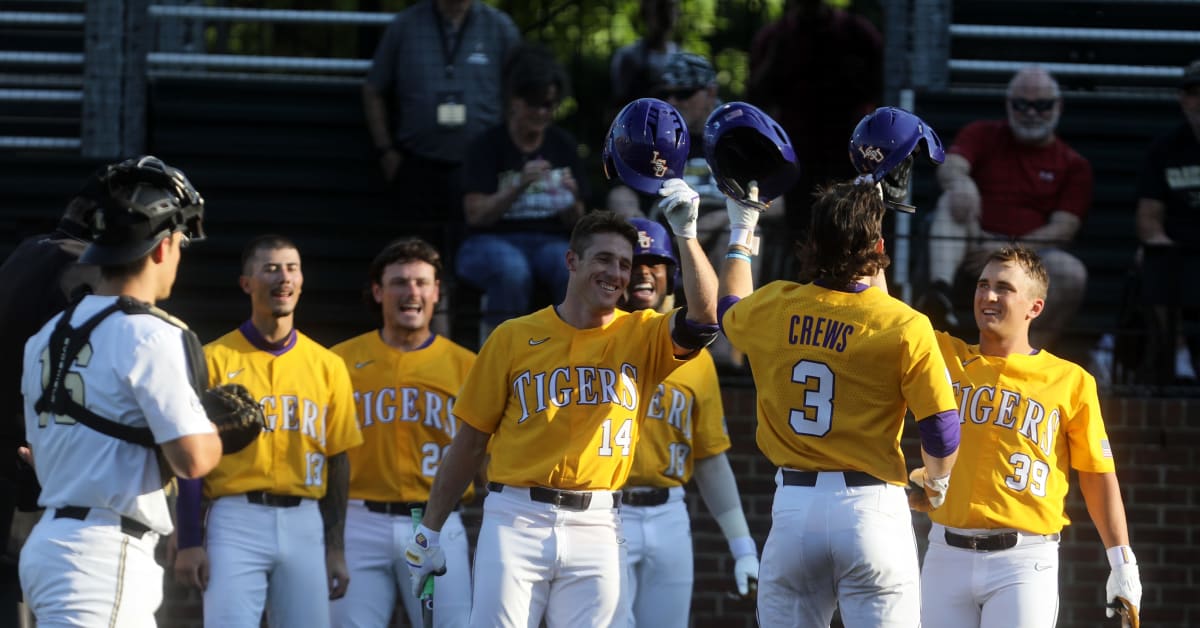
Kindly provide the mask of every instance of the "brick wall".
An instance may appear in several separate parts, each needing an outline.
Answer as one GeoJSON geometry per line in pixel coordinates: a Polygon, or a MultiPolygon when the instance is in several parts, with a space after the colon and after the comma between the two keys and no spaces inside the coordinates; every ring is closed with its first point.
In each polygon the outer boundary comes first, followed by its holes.
{"type": "MultiPolygon", "coordinates": [[[[1106,399],[1103,404],[1107,426],[1117,460],[1133,545],[1139,560],[1144,589],[1143,603],[1147,624],[1163,628],[1200,625],[1200,597],[1193,592],[1200,583],[1200,431],[1200,399],[1106,399]]],[[[1059,628],[1088,628],[1106,624],[1102,606],[1105,581],[1109,571],[1095,530],[1076,489],[1068,497],[1068,513],[1074,523],[1065,530],[1061,551],[1059,628]]],[[[692,606],[694,627],[755,627],[753,604],[728,597],[733,588],[732,563],[725,541],[694,489],[688,493],[696,555],[696,592],[692,606]]],[[[744,386],[725,385],[724,398],[730,431],[734,444],[729,457],[738,480],[749,525],[761,548],[770,527],[773,469],[754,446],[755,390],[744,386]]],[[[199,597],[167,580],[160,625],[184,628],[199,625],[199,597]]],[[[922,514],[913,517],[922,550],[929,522],[922,514]]],[[[903,441],[911,462],[917,454],[917,443],[911,436],[903,441]]],[[[467,510],[467,521],[478,525],[478,510],[467,510]]]]}

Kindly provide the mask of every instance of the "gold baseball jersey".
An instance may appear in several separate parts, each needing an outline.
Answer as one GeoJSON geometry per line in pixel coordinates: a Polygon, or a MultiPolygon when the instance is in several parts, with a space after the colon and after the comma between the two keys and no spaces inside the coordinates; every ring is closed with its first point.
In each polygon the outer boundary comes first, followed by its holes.
{"type": "Polygon", "coordinates": [[[204,347],[211,385],[242,384],[262,404],[267,428],[253,443],[241,451],[223,456],[218,466],[204,478],[205,495],[212,498],[258,490],[279,494],[320,499],[326,492],[325,460],[360,444],[363,440],[355,419],[355,407],[350,378],[342,359],[303,334],[296,332],[294,344],[280,355],[257,348],[249,341],[241,329],[236,329],[204,347]]]}
{"type": "Polygon", "coordinates": [[[777,466],[810,471],[859,470],[892,484],[907,485],[906,465],[899,445],[907,406],[919,420],[955,408],[945,365],[928,318],[876,288],[848,292],[788,281],[772,281],[736,303],[725,313],[722,326],[731,343],[748,356],[758,394],[757,446],[777,466]]]}
{"type": "Polygon", "coordinates": [[[659,385],[648,403],[641,405],[645,416],[640,428],[632,469],[626,486],[672,487],[684,485],[692,476],[695,460],[707,458],[726,451],[731,445],[727,429],[715,364],[708,350],[704,351],[674,371],[659,385]]]}
{"type": "Polygon", "coordinates": [[[961,441],[945,504],[929,514],[933,520],[946,526],[971,529],[1012,528],[1038,534],[1055,533],[1070,522],[1064,511],[1070,467],[1083,472],[1104,473],[1116,470],[1102,417],[1094,378],[1081,367],[1043,350],[1033,355],[983,356],[975,346],[940,331],[936,336],[948,366],[961,417],[961,441]]]}
{"type": "Polygon", "coordinates": [[[418,350],[406,352],[395,349],[384,342],[377,329],[342,342],[330,349],[344,360],[352,381],[363,445],[347,452],[351,468],[349,495],[354,500],[427,502],[436,471],[458,428],[458,422],[453,414],[455,399],[476,357],[474,353],[441,336],[434,336],[431,343],[418,350]]]}
{"type": "Polygon", "coordinates": [[[626,483],[637,440],[642,403],[653,395],[659,383],[684,361],[674,358],[668,316],[647,310],[633,313],[618,312],[606,326],[580,330],[561,320],[552,306],[532,314],[507,321],[495,329],[481,350],[455,405],[455,415],[476,429],[491,434],[489,480],[515,486],[540,486],[573,490],[616,490],[626,483]]]}

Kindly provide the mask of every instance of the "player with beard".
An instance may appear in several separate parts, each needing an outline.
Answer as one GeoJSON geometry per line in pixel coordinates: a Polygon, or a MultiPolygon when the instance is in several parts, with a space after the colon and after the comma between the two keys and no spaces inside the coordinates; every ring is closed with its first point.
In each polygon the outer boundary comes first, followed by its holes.
{"type": "MultiPolygon", "coordinates": [[[[399,594],[412,627],[421,625],[422,610],[410,587],[404,550],[413,528],[413,509],[424,511],[437,468],[459,426],[452,414],[457,394],[476,358],[474,353],[431,331],[430,324],[440,296],[441,256],[431,244],[416,238],[392,241],[376,257],[369,267],[370,287],[365,296],[371,309],[382,316],[382,326],[334,346],[331,350],[343,358],[351,375],[364,444],[348,452],[350,467],[349,504],[346,527],[346,557],[354,587],[332,605],[334,626],[387,626],[399,594]]],[[[446,575],[438,578],[434,596],[434,626],[467,626],[471,605],[471,585],[468,541],[459,511],[451,512],[440,536],[449,567],[446,575]]],[[[474,490],[469,486],[463,500],[472,498],[474,490]]]]}
{"type": "Polygon", "coordinates": [[[1042,347],[1053,340],[1078,308],[1086,286],[1087,272],[1082,262],[1061,248],[1072,241],[1093,200],[1093,174],[1089,162],[1055,135],[1064,102],[1057,81],[1041,67],[1029,66],[1017,72],[1008,85],[1006,100],[1007,120],[974,121],[960,131],[936,174],[942,191],[931,228],[930,252],[931,288],[917,304],[940,330],[952,326],[953,303],[951,296],[957,273],[968,284],[974,281],[988,256],[1005,245],[1016,242],[1038,251],[1055,287],[1055,300],[1035,322],[1031,332],[1035,346],[1042,347]]]}
{"type": "MultiPolygon", "coordinates": [[[[660,628],[688,625],[694,575],[690,522],[683,487],[694,474],[701,495],[726,538],[733,558],[733,575],[739,595],[752,595],[757,586],[758,568],[757,549],[743,513],[738,488],[725,451],[731,448],[714,360],[706,348],[697,356],[677,369],[661,382],[647,406],[629,478],[622,491],[621,528],[627,555],[621,590],[621,604],[632,625],[660,628]]],[[[644,219],[629,220],[639,232],[623,308],[629,311],[651,310],[666,314],[671,310],[676,262],[666,229],[657,222],[644,219]]]]}
{"type": "Polygon", "coordinates": [[[179,550],[174,569],[177,580],[203,589],[205,626],[258,626],[266,604],[269,626],[330,626],[330,600],[343,596],[349,583],[343,542],[350,468],[345,451],[362,443],[351,382],[343,359],[295,329],[295,311],[303,286],[300,252],[294,243],[280,235],[262,235],[251,240],[243,250],[240,286],[251,300],[251,317],[239,327],[204,347],[211,385],[242,384],[262,405],[268,430],[242,451],[223,457],[219,466],[203,480],[203,493],[211,502],[207,519],[202,518],[199,480],[180,480],[177,508],[179,550]]]}

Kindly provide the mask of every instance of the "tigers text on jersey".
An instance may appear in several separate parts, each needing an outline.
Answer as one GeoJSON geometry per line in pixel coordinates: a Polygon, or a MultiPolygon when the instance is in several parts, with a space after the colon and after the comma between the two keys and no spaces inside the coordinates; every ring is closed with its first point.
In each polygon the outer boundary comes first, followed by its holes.
{"type": "Polygon", "coordinates": [[[475,359],[474,353],[443,337],[435,336],[429,345],[414,351],[404,352],[387,345],[377,329],[335,345],[331,350],[344,359],[352,381],[363,445],[347,451],[351,467],[350,498],[363,500],[427,502],[437,468],[457,429],[458,421],[453,412],[456,397],[475,359]]]}
{"type": "Polygon", "coordinates": [[[906,465],[899,445],[907,405],[919,420],[956,407],[929,319],[877,288],[848,292],[778,280],[760,288],[730,307],[723,319],[723,328],[732,345],[744,352],[751,364],[758,395],[757,444],[770,461],[777,466],[803,470],[858,470],[895,485],[907,485],[906,465]]]}
{"type": "Polygon", "coordinates": [[[989,356],[980,354],[979,348],[939,331],[937,338],[950,370],[953,389],[958,398],[961,421],[961,442],[945,505],[930,513],[931,519],[948,527],[972,529],[1013,528],[1037,534],[1055,533],[1070,522],[1063,510],[1070,468],[1091,473],[1113,472],[1115,467],[1100,410],[1094,378],[1081,367],[1042,350],[1032,355],[989,356]]]}
{"type": "Polygon", "coordinates": [[[713,359],[708,350],[704,351],[674,371],[660,384],[648,403],[641,404],[646,417],[640,427],[632,469],[627,486],[671,487],[684,485],[692,476],[695,460],[707,458],[726,451],[731,445],[727,430],[717,374],[713,359]]]}
{"type": "Polygon", "coordinates": [[[669,316],[647,310],[629,314],[618,310],[607,326],[580,330],[561,320],[552,306],[532,314],[507,321],[495,329],[481,350],[455,405],[455,415],[476,429],[493,435],[490,445],[489,480],[515,486],[538,486],[574,490],[616,490],[626,482],[642,414],[640,404],[648,402],[660,382],[684,361],[674,358],[669,316]]]}
{"type": "MultiPolygon", "coordinates": [[[[160,534],[169,534],[173,529],[154,450],[99,433],[69,417],[37,413],[34,409],[50,374],[48,342],[61,314],[53,318],[25,343],[22,382],[26,435],[36,459],[36,473],[42,488],[39,505],[50,508],[73,506],[106,509],[142,522],[160,534]]],[[[149,427],[157,444],[196,434],[214,431],[192,386],[183,346],[182,330],[152,315],[126,315],[119,311],[100,322],[70,368],[65,381],[74,399],[100,416],[125,425],[149,427]]],[[[77,307],[70,323],[77,327],[114,302],[117,297],[88,295],[77,307]]]]}
{"type": "Polygon", "coordinates": [[[327,458],[362,444],[362,436],[356,423],[353,389],[343,360],[303,334],[296,332],[294,344],[279,355],[255,347],[239,328],[204,346],[211,385],[234,383],[244,385],[263,407],[267,430],[254,442],[240,452],[222,457],[220,464],[204,479],[205,494],[212,498],[258,490],[279,494],[320,499],[325,493],[325,462],[327,458]]]}

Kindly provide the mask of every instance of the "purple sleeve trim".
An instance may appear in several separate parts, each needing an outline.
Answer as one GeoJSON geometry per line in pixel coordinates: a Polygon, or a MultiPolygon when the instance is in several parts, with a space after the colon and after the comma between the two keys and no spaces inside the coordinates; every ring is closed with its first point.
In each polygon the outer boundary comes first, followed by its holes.
{"type": "Polygon", "coordinates": [[[917,422],[923,450],[933,457],[943,458],[953,453],[958,449],[960,438],[960,420],[957,410],[948,410],[930,416],[917,422]]]}
{"type": "Polygon", "coordinates": [[[733,295],[728,295],[719,299],[717,305],[717,313],[718,323],[721,327],[721,330],[724,331],[723,326],[723,318],[726,312],[735,304],[740,301],[740,297],[733,295]]]}
{"type": "Polygon", "coordinates": [[[203,542],[201,519],[201,509],[202,479],[177,478],[178,494],[176,505],[177,533],[178,549],[183,549],[201,546],[203,542]]]}

